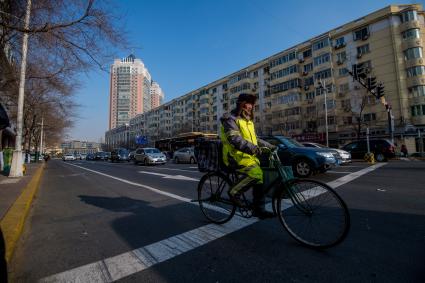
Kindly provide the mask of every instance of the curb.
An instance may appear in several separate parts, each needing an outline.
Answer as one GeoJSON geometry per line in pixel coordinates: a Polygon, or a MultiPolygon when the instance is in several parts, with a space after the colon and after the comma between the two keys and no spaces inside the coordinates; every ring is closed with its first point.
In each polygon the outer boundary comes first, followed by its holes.
{"type": "Polygon", "coordinates": [[[10,262],[15,248],[20,236],[21,236],[26,218],[28,215],[32,202],[40,184],[41,177],[44,170],[45,164],[44,164],[39,168],[38,168],[34,175],[21,194],[9,209],[5,215],[0,221],[0,226],[3,232],[6,248],[6,258],[7,262],[10,262]]]}

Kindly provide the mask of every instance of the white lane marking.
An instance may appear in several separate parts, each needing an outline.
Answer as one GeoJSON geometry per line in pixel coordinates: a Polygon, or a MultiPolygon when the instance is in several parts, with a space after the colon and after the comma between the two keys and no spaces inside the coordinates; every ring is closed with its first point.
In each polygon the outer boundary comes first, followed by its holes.
{"type": "Polygon", "coordinates": [[[330,187],[334,188],[334,189],[351,181],[361,176],[377,169],[387,164],[388,163],[379,163],[374,165],[373,165],[358,171],[354,172],[342,177],[335,180],[327,183],[330,187]]]}
{"type": "Polygon", "coordinates": [[[188,172],[197,173],[200,171],[191,170],[183,169],[178,169],[163,167],[158,168],[160,167],[154,169],[165,170],[180,171],[188,172]]]}
{"type": "Polygon", "coordinates": [[[344,171],[335,171],[329,170],[327,171],[326,172],[326,173],[330,173],[343,174],[349,174],[354,172],[344,171]]]}
{"type": "MultiPolygon", "coordinates": [[[[60,273],[42,279],[38,282],[112,282],[128,276],[146,269],[154,265],[182,254],[193,249],[197,248],[231,233],[258,222],[258,218],[245,219],[238,217],[234,217],[230,222],[221,225],[209,224],[189,231],[131,251],[96,262],[79,267],[60,273]]],[[[384,166],[387,163],[381,163],[361,170],[328,183],[332,187],[336,188],[380,167],[384,166]]],[[[122,181],[151,189],[156,192],[157,190],[147,186],[135,183],[82,167],[74,165],[72,165],[98,174],[122,181]]],[[[315,197],[326,191],[317,187],[302,192],[308,198],[315,197]]],[[[292,202],[287,198],[282,201],[282,208],[285,209],[292,207],[292,202]]]]}
{"type": "Polygon", "coordinates": [[[177,195],[159,190],[147,185],[145,185],[133,182],[120,178],[110,175],[97,171],[93,170],[80,166],[72,164],[66,163],[69,165],[94,173],[107,177],[132,185],[144,188],[156,193],[167,196],[171,198],[179,200],[185,202],[196,204],[196,203],[191,202],[191,200],[187,198],[177,195]]]}
{"type": "Polygon", "coordinates": [[[197,182],[201,179],[193,178],[181,175],[172,175],[159,173],[147,171],[137,171],[140,173],[153,175],[160,176],[165,179],[183,180],[186,181],[193,181],[197,182]]]}
{"type": "Polygon", "coordinates": [[[192,167],[187,167],[190,168],[194,168],[198,169],[198,167],[190,166],[192,167]]]}
{"type": "Polygon", "coordinates": [[[8,178],[10,179],[5,179],[1,181],[0,180],[0,184],[10,184],[19,182],[22,179],[18,178],[8,178]]]}
{"type": "Polygon", "coordinates": [[[178,235],[157,242],[122,254],[76,268],[41,279],[39,282],[112,282],[146,269],[152,266],[170,259],[215,240],[230,234],[258,221],[254,219],[248,219],[234,218],[229,222],[222,225],[209,224],[178,235]]]}

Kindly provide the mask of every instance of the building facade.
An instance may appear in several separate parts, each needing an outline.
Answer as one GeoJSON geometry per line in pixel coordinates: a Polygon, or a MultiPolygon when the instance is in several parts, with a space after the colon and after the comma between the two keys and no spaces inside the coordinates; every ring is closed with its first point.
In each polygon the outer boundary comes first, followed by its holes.
{"type": "Polygon", "coordinates": [[[81,141],[73,140],[75,141],[71,141],[62,143],[60,147],[63,154],[86,154],[93,153],[97,152],[101,150],[101,146],[100,144],[95,142],[81,141]]]}
{"type": "Polygon", "coordinates": [[[327,107],[327,117],[330,145],[339,146],[357,138],[363,138],[368,127],[372,137],[394,138],[401,143],[405,143],[411,152],[417,150],[418,138],[418,131],[425,132],[425,64],[424,60],[425,32],[425,14],[422,6],[417,4],[410,5],[392,5],[336,28],[276,54],[173,100],[153,110],[140,115],[131,120],[128,130],[130,139],[134,136],[143,135],[156,139],[175,135],[184,131],[219,132],[219,119],[224,113],[232,110],[235,106],[238,95],[243,92],[258,95],[258,101],[255,107],[255,118],[258,134],[267,134],[291,136],[302,141],[308,140],[325,143],[325,102],[327,107]],[[378,100],[352,79],[348,72],[354,64],[365,67],[369,76],[373,76],[385,86],[385,99],[378,100]]]}
{"type": "Polygon", "coordinates": [[[151,75],[140,59],[136,59],[134,55],[130,55],[122,60],[116,59],[111,67],[110,74],[110,98],[109,121],[109,129],[115,128],[118,126],[128,124],[130,119],[136,116],[137,114],[149,111],[151,108],[150,89],[151,83],[151,75]]]}
{"type": "Polygon", "coordinates": [[[164,94],[161,88],[157,82],[154,81],[153,80],[150,88],[151,100],[151,109],[152,109],[159,107],[162,103],[163,105],[164,95],[164,94]]]}

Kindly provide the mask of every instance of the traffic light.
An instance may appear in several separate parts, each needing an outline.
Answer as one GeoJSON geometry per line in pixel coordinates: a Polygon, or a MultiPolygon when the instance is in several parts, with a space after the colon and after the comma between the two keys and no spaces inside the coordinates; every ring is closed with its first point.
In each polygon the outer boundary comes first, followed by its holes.
{"type": "Polygon", "coordinates": [[[380,84],[376,86],[376,98],[378,98],[378,99],[384,96],[384,86],[381,82],[380,84]]]}
{"type": "Polygon", "coordinates": [[[374,89],[376,88],[377,84],[376,77],[371,77],[367,78],[367,88],[370,92],[374,89]]]}

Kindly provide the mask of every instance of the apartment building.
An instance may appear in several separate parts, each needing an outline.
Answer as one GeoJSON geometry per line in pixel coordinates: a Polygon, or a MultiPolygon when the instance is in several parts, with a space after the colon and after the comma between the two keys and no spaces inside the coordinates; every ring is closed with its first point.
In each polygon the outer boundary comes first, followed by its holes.
{"type": "Polygon", "coordinates": [[[410,5],[392,5],[341,26],[303,42],[175,99],[130,121],[130,135],[148,135],[150,140],[173,136],[185,131],[219,132],[219,119],[223,113],[230,111],[234,108],[238,95],[243,92],[257,95],[259,99],[255,109],[255,120],[258,134],[267,134],[291,136],[301,141],[306,140],[325,143],[325,102],[327,107],[327,117],[330,145],[339,146],[358,137],[364,137],[368,126],[372,137],[394,137],[396,141],[406,144],[411,152],[417,150],[418,136],[419,131],[425,132],[425,67],[423,50],[425,43],[425,13],[422,6],[418,4],[410,5]],[[379,100],[367,93],[365,89],[348,74],[354,64],[366,67],[369,76],[373,76],[385,85],[385,100],[379,100]]]}
{"type": "Polygon", "coordinates": [[[100,151],[101,147],[99,143],[94,142],[84,141],[72,140],[74,141],[63,142],[60,146],[62,153],[67,154],[85,154],[94,153],[100,151]]]}

